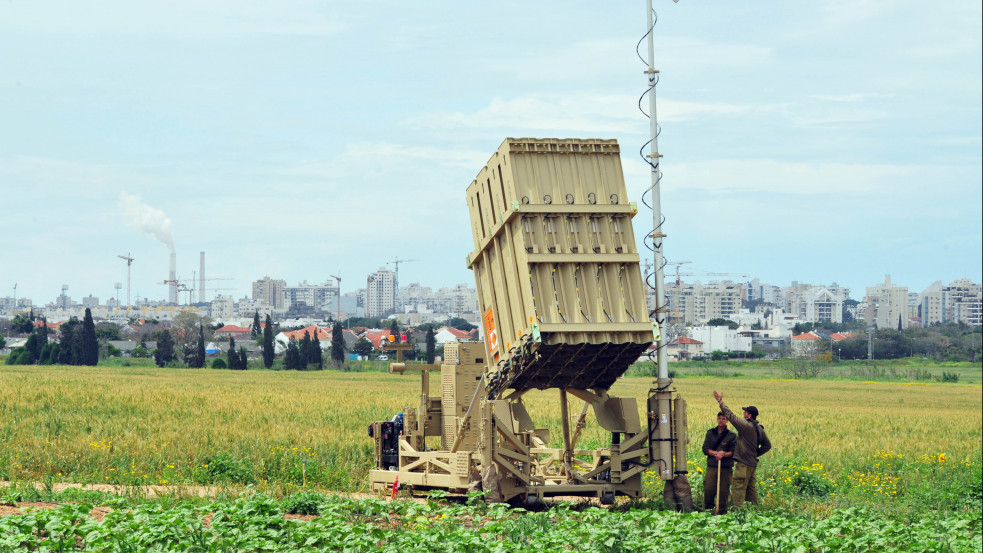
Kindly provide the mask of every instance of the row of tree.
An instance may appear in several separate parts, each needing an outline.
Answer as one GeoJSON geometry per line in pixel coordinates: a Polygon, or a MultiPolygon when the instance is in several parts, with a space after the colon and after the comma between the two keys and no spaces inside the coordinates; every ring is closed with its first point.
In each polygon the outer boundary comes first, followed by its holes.
{"type": "MultiPolygon", "coordinates": [[[[19,314],[13,325],[20,329],[26,325],[33,330],[23,347],[15,349],[7,359],[8,364],[44,364],[97,365],[99,357],[99,340],[119,339],[119,330],[114,327],[96,329],[89,309],[86,309],[84,320],[80,322],[75,317],[59,326],[60,338],[57,342],[49,342],[48,338],[50,331],[42,318],[39,325],[34,325],[33,318],[19,314]]],[[[180,361],[189,368],[203,368],[206,364],[205,337],[204,329],[207,319],[190,313],[179,315],[169,329],[158,329],[150,336],[156,339],[157,347],[144,355],[154,357],[155,364],[161,367],[174,366],[180,361]],[[175,332],[181,341],[175,340],[175,332]]],[[[319,336],[306,333],[300,341],[290,340],[284,358],[284,368],[290,370],[322,370],[325,362],[319,336]]],[[[262,346],[263,366],[273,368],[275,356],[272,318],[268,315],[262,325],[257,311],[250,327],[252,335],[262,346]]],[[[335,369],[344,366],[347,349],[341,324],[336,322],[332,327],[330,360],[335,369]]],[[[249,356],[245,347],[236,348],[235,340],[230,337],[225,365],[232,370],[246,370],[249,356]]],[[[427,363],[434,363],[436,352],[434,331],[431,325],[426,331],[424,356],[427,363]]],[[[375,347],[368,339],[361,338],[350,348],[353,353],[369,356],[375,347]]],[[[391,320],[390,332],[398,343],[401,339],[401,334],[397,321],[391,320]]],[[[107,355],[120,354],[110,344],[106,344],[107,355]]],[[[141,347],[134,350],[133,355],[144,349],[141,341],[141,347]]],[[[415,352],[409,351],[406,358],[412,359],[415,352]]]]}
{"type": "Polygon", "coordinates": [[[85,366],[96,366],[99,358],[99,345],[90,309],[86,308],[82,322],[75,317],[60,325],[59,330],[61,335],[58,342],[49,341],[49,329],[46,321],[43,317],[38,325],[29,321],[32,330],[24,346],[13,349],[7,360],[8,365],[26,365],[35,364],[50,365],[55,364],[85,366]]]}

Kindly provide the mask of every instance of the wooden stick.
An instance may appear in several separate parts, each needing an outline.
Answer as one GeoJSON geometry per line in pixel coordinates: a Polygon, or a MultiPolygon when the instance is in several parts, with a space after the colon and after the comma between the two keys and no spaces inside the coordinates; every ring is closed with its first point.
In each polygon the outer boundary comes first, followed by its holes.
{"type": "Polygon", "coordinates": [[[713,513],[715,515],[719,514],[719,506],[721,491],[720,487],[721,471],[721,463],[718,459],[717,473],[716,484],[716,492],[715,505],[713,513]]]}

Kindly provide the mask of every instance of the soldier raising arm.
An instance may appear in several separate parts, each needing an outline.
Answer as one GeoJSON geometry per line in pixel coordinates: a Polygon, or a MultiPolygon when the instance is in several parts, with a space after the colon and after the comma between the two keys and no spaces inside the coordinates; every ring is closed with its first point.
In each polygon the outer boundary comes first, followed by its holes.
{"type": "Polygon", "coordinates": [[[738,436],[733,455],[735,462],[733,477],[732,492],[733,504],[735,508],[740,508],[746,500],[756,505],[758,504],[756,470],[758,463],[758,457],[771,449],[771,444],[762,425],[757,421],[758,409],[754,406],[743,407],[743,418],[737,416],[723,401],[723,395],[714,390],[713,394],[719,405],[720,410],[737,431],[738,436]]]}

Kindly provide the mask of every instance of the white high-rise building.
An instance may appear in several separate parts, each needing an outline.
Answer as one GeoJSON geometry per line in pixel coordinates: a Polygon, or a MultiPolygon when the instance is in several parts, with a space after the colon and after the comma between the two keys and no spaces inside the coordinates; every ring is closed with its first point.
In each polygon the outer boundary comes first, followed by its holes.
{"type": "Polygon", "coordinates": [[[376,272],[369,275],[367,279],[365,306],[366,317],[382,317],[392,313],[395,308],[395,282],[396,276],[395,272],[384,268],[379,268],[376,272]]]}

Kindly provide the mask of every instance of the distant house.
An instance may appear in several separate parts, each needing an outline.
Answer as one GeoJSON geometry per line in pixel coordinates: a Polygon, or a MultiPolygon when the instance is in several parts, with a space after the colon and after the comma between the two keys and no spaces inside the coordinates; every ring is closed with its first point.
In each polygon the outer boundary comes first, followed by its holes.
{"type": "Polygon", "coordinates": [[[667,356],[678,361],[682,361],[689,360],[696,356],[700,356],[704,354],[703,347],[704,343],[698,340],[684,336],[679,336],[676,340],[667,345],[667,356]]]}
{"type": "Polygon", "coordinates": [[[801,356],[806,355],[811,355],[816,353],[819,346],[823,341],[828,341],[832,340],[831,336],[814,331],[810,331],[792,337],[792,351],[793,355],[801,356]]]}
{"type": "MultiPolygon", "coordinates": [[[[124,357],[130,357],[133,350],[140,346],[140,342],[131,340],[111,340],[107,342],[120,351],[124,357]]],[[[146,341],[145,344],[147,352],[152,352],[157,346],[157,342],[153,341],[146,341]]]]}
{"type": "Polygon", "coordinates": [[[460,330],[449,326],[443,326],[435,332],[435,341],[436,345],[440,346],[450,342],[473,341],[476,335],[477,329],[475,329],[469,332],[460,330]]]}
{"type": "Polygon", "coordinates": [[[214,337],[217,339],[223,338],[224,339],[231,337],[235,339],[250,338],[253,332],[249,328],[228,324],[214,331],[214,337]]]}
{"type": "Polygon", "coordinates": [[[312,340],[316,335],[320,344],[321,350],[325,350],[329,348],[331,343],[331,329],[315,325],[292,331],[281,332],[275,337],[275,341],[285,347],[289,345],[290,340],[301,341],[306,333],[312,340]]]}

